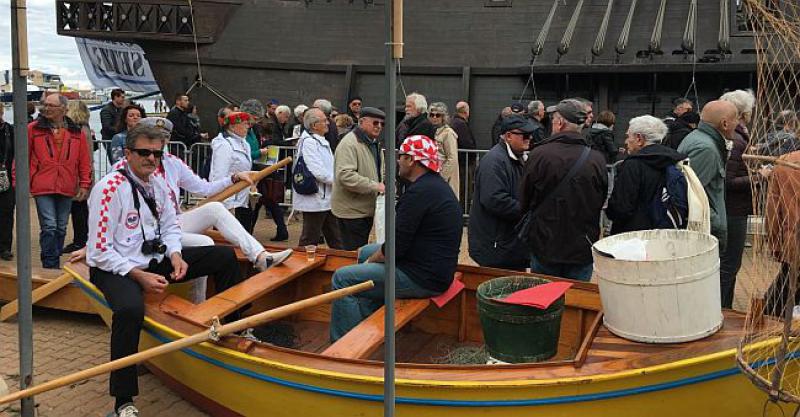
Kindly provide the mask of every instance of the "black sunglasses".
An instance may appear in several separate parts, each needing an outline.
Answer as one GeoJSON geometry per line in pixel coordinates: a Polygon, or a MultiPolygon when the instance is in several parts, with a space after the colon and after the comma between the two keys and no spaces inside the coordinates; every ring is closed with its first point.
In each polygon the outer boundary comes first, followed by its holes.
{"type": "Polygon", "coordinates": [[[431,118],[438,118],[443,117],[443,114],[441,113],[431,113],[429,114],[431,118]]]}
{"type": "Polygon", "coordinates": [[[163,156],[163,150],[156,150],[144,149],[136,148],[134,149],[130,149],[131,152],[134,152],[140,156],[146,158],[152,155],[156,158],[162,158],[163,156]]]}
{"type": "Polygon", "coordinates": [[[379,126],[383,127],[385,124],[385,122],[383,121],[373,121],[372,124],[374,126],[379,126]]]}

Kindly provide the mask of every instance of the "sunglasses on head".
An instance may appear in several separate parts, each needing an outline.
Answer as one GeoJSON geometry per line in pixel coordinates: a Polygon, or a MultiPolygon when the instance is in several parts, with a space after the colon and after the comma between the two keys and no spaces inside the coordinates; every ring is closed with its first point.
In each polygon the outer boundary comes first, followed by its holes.
{"type": "Polygon", "coordinates": [[[163,154],[163,150],[156,150],[144,149],[136,148],[134,149],[130,149],[131,152],[134,152],[140,156],[146,158],[152,155],[156,158],[162,158],[163,154]]]}

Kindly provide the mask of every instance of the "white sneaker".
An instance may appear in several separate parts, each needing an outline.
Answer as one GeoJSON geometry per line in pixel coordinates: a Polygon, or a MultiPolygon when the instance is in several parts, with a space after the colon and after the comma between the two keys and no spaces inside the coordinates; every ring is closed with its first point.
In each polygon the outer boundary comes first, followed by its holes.
{"type": "Polygon", "coordinates": [[[125,403],[117,412],[109,414],[110,416],[121,417],[139,417],[139,410],[135,407],[133,403],[125,403]]]}
{"type": "Polygon", "coordinates": [[[285,261],[293,253],[293,249],[287,249],[279,252],[273,253],[264,252],[267,253],[255,262],[255,267],[260,271],[264,271],[271,267],[279,265],[285,261]]]}

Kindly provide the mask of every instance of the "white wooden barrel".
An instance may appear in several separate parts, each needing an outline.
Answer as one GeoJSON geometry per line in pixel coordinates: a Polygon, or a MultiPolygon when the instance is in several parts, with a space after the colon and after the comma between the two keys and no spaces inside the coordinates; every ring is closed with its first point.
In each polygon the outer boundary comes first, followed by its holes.
{"type": "Polygon", "coordinates": [[[669,343],[693,341],[711,335],[721,328],[723,319],[721,311],[718,242],[714,236],[694,231],[680,230],[649,230],[619,234],[600,240],[593,246],[594,270],[597,277],[604,311],[604,324],[614,334],[634,341],[652,343],[669,343]],[[636,238],[647,241],[647,260],[635,261],[616,259],[601,255],[598,251],[606,252],[618,242],[636,238]]]}

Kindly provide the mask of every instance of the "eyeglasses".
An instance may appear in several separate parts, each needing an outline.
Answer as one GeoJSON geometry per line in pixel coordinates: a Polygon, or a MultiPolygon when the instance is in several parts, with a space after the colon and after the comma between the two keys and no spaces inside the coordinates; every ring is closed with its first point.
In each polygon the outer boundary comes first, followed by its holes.
{"type": "Polygon", "coordinates": [[[385,124],[385,122],[383,121],[373,121],[372,124],[375,127],[379,126],[383,127],[385,124]]]}
{"type": "Polygon", "coordinates": [[[443,114],[439,113],[429,113],[429,116],[432,118],[439,118],[443,117],[443,114]]]}
{"type": "Polygon", "coordinates": [[[352,101],[351,106],[360,106],[363,104],[360,102],[353,102],[352,101]]]}
{"type": "Polygon", "coordinates": [[[509,133],[517,135],[521,135],[522,139],[525,140],[531,140],[532,138],[532,133],[515,132],[513,131],[511,132],[509,132],[509,133]]]}
{"type": "Polygon", "coordinates": [[[152,155],[156,158],[158,159],[163,157],[163,150],[154,150],[146,149],[136,148],[134,149],[130,149],[131,152],[134,152],[140,156],[144,158],[146,158],[152,155]]]}

